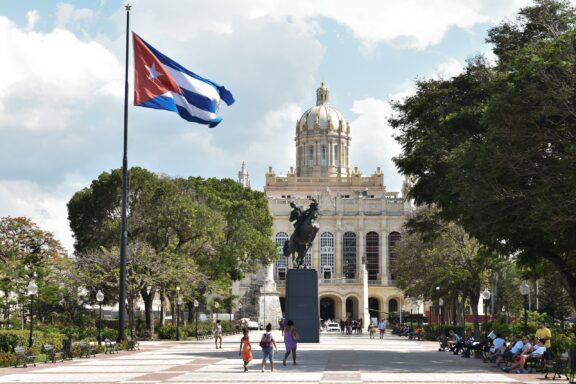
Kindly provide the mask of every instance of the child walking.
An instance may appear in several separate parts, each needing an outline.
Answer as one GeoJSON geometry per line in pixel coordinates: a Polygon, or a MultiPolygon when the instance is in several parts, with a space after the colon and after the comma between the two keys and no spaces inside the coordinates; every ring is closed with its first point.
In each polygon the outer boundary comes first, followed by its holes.
{"type": "Polygon", "coordinates": [[[272,335],[271,331],[272,327],[269,322],[266,326],[266,333],[263,334],[260,343],[263,353],[262,366],[261,371],[264,372],[266,363],[266,359],[270,361],[271,371],[275,370],[274,369],[274,352],[278,350],[276,343],[272,335]]]}
{"type": "Polygon", "coordinates": [[[286,366],[286,361],[292,352],[293,365],[296,365],[296,356],[297,342],[299,339],[299,335],[296,329],[292,320],[288,320],[287,325],[285,329],[284,335],[284,339],[286,351],[283,361],[283,365],[286,366]]]}
{"type": "Polygon", "coordinates": [[[253,358],[250,341],[249,338],[249,331],[247,328],[243,328],[243,337],[241,338],[239,355],[241,355],[243,360],[244,366],[243,364],[244,369],[244,372],[248,371],[247,365],[253,358]]]}

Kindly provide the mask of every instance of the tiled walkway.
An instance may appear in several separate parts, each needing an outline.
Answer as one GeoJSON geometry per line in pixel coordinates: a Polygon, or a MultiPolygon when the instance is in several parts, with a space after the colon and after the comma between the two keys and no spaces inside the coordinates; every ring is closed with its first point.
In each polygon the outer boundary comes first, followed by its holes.
{"type": "MultiPolygon", "coordinates": [[[[322,335],[320,344],[299,344],[298,349],[298,365],[282,366],[283,344],[279,343],[280,352],[275,359],[277,363],[274,372],[260,372],[261,353],[258,342],[261,332],[252,331],[255,360],[250,363],[248,372],[243,372],[241,359],[238,354],[240,335],[224,337],[223,349],[215,349],[212,341],[154,342],[142,342],[140,351],[107,355],[99,354],[97,358],[79,359],[62,363],[37,364],[36,368],[0,368],[0,383],[107,383],[153,384],[160,383],[182,384],[187,383],[319,383],[323,384],[400,383],[542,383],[543,374],[516,375],[503,373],[497,369],[474,358],[464,359],[450,353],[437,351],[437,343],[413,341],[387,334],[384,340],[370,340],[366,334],[347,336],[336,334],[322,335]]],[[[281,335],[277,334],[275,339],[282,340],[281,335]]]]}

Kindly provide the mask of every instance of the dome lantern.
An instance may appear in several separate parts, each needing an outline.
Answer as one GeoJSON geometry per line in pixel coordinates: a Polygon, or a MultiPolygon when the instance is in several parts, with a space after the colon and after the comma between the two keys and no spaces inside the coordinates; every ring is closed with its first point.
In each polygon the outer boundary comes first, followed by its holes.
{"type": "Polygon", "coordinates": [[[329,91],[325,84],[322,82],[320,86],[316,91],[317,95],[317,100],[316,104],[317,106],[324,105],[328,105],[328,101],[329,91]]]}

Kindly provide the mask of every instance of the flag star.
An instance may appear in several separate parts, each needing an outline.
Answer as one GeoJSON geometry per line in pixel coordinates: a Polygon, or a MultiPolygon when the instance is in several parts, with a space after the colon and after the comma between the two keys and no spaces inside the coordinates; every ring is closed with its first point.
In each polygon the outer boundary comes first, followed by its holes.
{"type": "Polygon", "coordinates": [[[158,77],[163,75],[157,71],[155,65],[155,63],[152,63],[152,66],[150,67],[146,65],[145,66],[148,71],[149,74],[148,77],[149,80],[154,80],[160,78],[158,77]]]}

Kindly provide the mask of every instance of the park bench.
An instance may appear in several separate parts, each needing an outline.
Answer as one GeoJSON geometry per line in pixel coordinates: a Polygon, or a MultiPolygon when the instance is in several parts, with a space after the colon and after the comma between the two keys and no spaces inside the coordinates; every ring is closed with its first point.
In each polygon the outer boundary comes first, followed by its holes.
{"type": "Polygon", "coordinates": [[[25,347],[21,346],[14,347],[14,351],[16,359],[15,363],[15,367],[17,367],[21,365],[26,368],[28,364],[32,364],[36,367],[36,356],[28,353],[25,347]]]}
{"type": "Polygon", "coordinates": [[[55,363],[57,360],[64,361],[64,356],[63,352],[59,351],[56,351],[55,347],[53,345],[49,344],[44,344],[43,346],[43,350],[46,356],[45,363],[49,362],[55,363]]]}
{"type": "Polygon", "coordinates": [[[545,360],[544,365],[544,370],[545,374],[544,379],[548,379],[550,374],[552,374],[551,379],[554,380],[557,378],[562,380],[562,374],[566,375],[566,379],[568,379],[568,373],[567,375],[569,358],[568,353],[563,353],[556,358],[545,360]]]}
{"type": "Polygon", "coordinates": [[[127,347],[129,351],[139,350],[139,342],[134,338],[128,338],[127,341],[127,347]]]}
{"type": "Polygon", "coordinates": [[[105,342],[105,354],[110,354],[117,353],[119,352],[117,344],[115,341],[111,341],[110,339],[105,339],[104,344],[105,342]]]}
{"type": "Polygon", "coordinates": [[[96,348],[88,342],[83,340],[84,341],[80,341],[79,346],[80,344],[80,358],[84,357],[89,358],[92,354],[95,358],[96,354],[96,348]]]}

